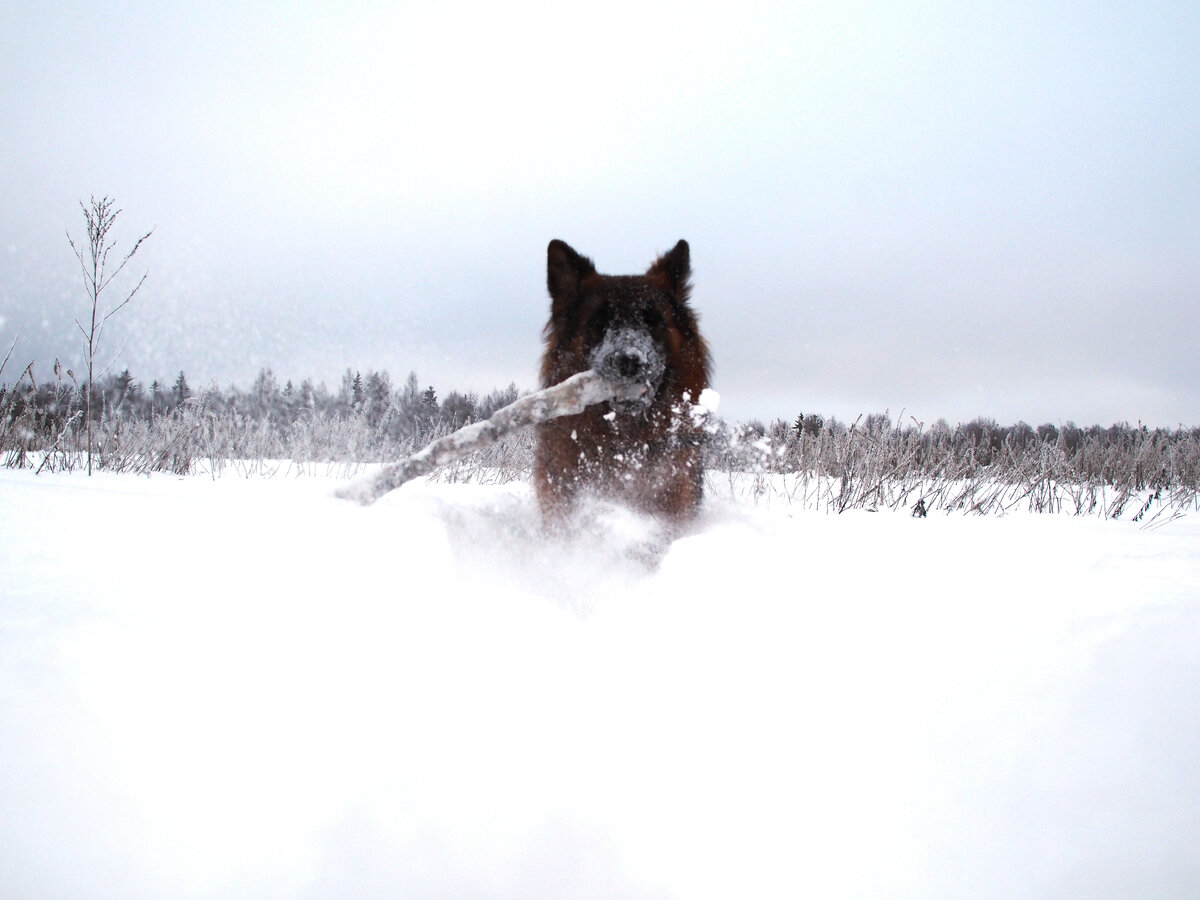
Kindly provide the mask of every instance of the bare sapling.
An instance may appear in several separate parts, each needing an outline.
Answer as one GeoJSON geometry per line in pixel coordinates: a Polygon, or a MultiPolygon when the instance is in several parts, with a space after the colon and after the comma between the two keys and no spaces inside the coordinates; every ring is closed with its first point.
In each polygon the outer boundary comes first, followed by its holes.
{"type": "Polygon", "coordinates": [[[563,416],[580,414],[588,406],[614,399],[629,401],[639,399],[647,388],[641,384],[614,384],[592,369],[567,378],[559,384],[528,395],[499,410],[488,419],[468,425],[431,443],[418,452],[398,462],[385,465],[381,470],[337,490],[335,495],[367,506],[409,480],[429,473],[474,451],[488,447],[507,434],[563,416]]]}
{"type": "Polygon", "coordinates": [[[93,428],[92,401],[94,381],[96,377],[95,366],[100,341],[106,322],[118,311],[130,302],[145,282],[147,274],[143,275],[130,292],[119,303],[107,310],[103,304],[105,291],[138,251],[145,240],[151,236],[153,229],[139,238],[130,250],[113,268],[109,268],[109,256],[116,243],[109,238],[110,232],[122,210],[114,209],[115,201],[106,196],[98,200],[93,196],[89,206],[79,202],[87,223],[87,244],[80,247],[67,232],[67,239],[81,267],[90,307],[90,319],[87,327],[75,320],[85,344],[87,372],[84,402],[84,415],[86,428],[88,475],[92,474],[93,428]]]}

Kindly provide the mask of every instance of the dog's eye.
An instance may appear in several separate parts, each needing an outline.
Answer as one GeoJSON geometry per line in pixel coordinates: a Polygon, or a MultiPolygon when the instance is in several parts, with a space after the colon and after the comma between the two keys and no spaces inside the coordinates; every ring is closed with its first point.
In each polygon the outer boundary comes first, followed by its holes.
{"type": "Polygon", "coordinates": [[[585,319],[587,329],[594,338],[599,339],[607,329],[611,320],[611,311],[604,305],[597,305],[585,319]]]}
{"type": "Polygon", "coordinates": [[[642,314],[642,321],[646,327],[652,329],[656,328],[663,323],[663,318],[659,310],[653,307],[649,307],[644,310],[642,314]]]}

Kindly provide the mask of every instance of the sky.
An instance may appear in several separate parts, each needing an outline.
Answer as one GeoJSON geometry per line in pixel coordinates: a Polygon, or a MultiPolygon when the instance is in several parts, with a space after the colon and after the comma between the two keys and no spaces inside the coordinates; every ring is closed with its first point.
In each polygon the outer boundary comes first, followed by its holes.
{"type": "Polygon", "coordinates": [[[881,413],[932,420],[1200,424],[1200,6],[1190,2],[668,3],[210,3],[3,3],[0,14],[0,355],[17,341],[4,381],[29,362],[47,379],[54,359],[80,366],[86,295],[66,237],[84,234],[81,199],[116,197],[118,251],[155,229],[128,269],[127,290],[146,271],[143,290],[110,320],[99,356],[147,383],[185,371],[191,385],[248,386],[259,369],[336,386],[343,370],[387,369],[396,385],[411,371],[445,393],[536,386],[546,298],[545,245],[560,237],[612,275],[639,272],[682,237],[691,244],[695,305],[713,354],[722,414],[733,419],[881,413]]]}

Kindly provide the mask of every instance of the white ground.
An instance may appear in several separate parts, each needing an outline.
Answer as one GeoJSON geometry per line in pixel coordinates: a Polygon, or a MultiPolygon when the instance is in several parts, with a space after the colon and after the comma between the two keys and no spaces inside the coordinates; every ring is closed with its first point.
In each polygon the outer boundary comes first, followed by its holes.
{"type": "Polygon", "coordinates": [[[544,541],[527,488],[410,484],[369,509],[331,499],[332,480],[42,475],[0,469],[0,895],[6,898],[549,897],[1197,898],[1200,894],[1200,520],[1186,519],[1149,532],[1127,523],[1016,515],[998,519],[858,513],[837,516],[712,499],[697,532],[676,542],[655,571],[636,558],[647,523],[614,511],[595,510],[583,538],[544,541]]]}

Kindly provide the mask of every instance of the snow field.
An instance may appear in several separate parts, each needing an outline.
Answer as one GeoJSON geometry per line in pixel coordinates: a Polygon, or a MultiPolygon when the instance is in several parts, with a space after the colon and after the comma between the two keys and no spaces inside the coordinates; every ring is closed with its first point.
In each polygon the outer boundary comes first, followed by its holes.
{"type": "Polygon", "coordinates": [[[711,499],[695,532],[674,542],[656,567],[639,548],[656,537],[653,524],[624,511],[596,506],[575,538],[545,538],[527,486],[409,484],[366,509],[331,498],[336,480],[41,475],[0,469],[0,895],[67,897],[1127,897],[1193,897],[1200,893],[1200,540],[1200,527],[1188,519],[1149,532],[1127,523],[1045,516],[971,518],[854,512],[839,516],[711,499]]]}

